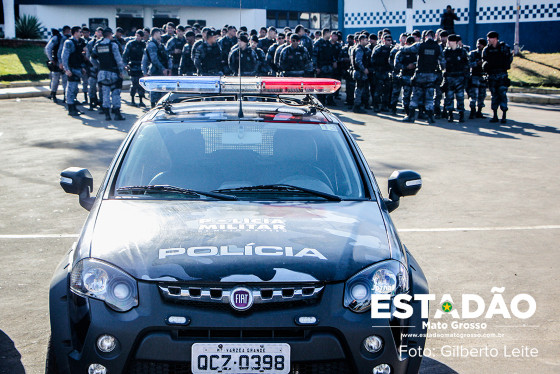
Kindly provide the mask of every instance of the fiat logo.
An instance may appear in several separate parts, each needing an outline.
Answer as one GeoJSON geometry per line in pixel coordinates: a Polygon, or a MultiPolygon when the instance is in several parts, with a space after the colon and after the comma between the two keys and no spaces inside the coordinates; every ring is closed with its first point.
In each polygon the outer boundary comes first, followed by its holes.
{"type": "Polygon", "coordinates": [[[230,296],[230,304],[235,310],[239,311],[243,311],[248,310],[252,306],[253,302],[253,297],[252,292],[248,289],[244,287],[237,287],[232,290],[230,296]]]}

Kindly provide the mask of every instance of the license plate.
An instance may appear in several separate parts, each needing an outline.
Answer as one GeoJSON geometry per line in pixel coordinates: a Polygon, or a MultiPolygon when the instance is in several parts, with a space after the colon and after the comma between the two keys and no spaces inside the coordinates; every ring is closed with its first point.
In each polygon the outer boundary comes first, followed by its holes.
{"type": "Polygon", "coordinates": [[[192,345],[191,364],[191,370],[193,374],[223,373],[236,374],[254,374],[258,373],[273,374],[288,374],[290,370],[290,348],[289,344],[283,343],[196,343],[192,345]]]}

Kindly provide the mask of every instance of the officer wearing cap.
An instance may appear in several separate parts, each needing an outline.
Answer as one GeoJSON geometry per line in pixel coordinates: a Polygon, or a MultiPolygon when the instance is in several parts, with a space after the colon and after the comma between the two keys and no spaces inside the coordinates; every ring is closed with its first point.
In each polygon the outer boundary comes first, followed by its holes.
{"type": "Polygon", "coordinates": [[[68,114],[72,116],[76,116],[82,113],[77,110],[76,105],[76,98],[79,91],[79,84],[85,71],[85,61],[83,51],[85,46],[85,42],[81,37],[81,29],[78,25],[71,28],[71,38],[65,41],[62,53],[62,61],[65,73],[68,78],[68,82],[66,90],[66,94],[68,114]]]}
{"type": "Polygon", "coordinates": [[[169,40],[165,46],[166,50],[169,54],[172,60],[171,76],[172,75],[177,77],[178,73],[182,51],[186,43],[185,32],[185,28],[180,25],[176,28],[176,35],[169,39],[169,40]]]}
{"type": "Polygon", "coordinates": [[[487,34],[488,45],[482,50],[482,68],[488,75],[488,86],[492,96],[491,106],[493,113],[493,117],[489,122],[498,122],[498,108],[502,109],[502,123],[507,123],[506,113],[508,109],[508,105],[507,92],[510,82],[507,71],[510,69],[513,58],[510,47],[503,42],[499,42],[499,33],[492,31],[487,34]]]}
{"type": "Polygon", "coordinates": [[[470,114],[469,119],[479,118],[483,118],[482,109],[485,106],[484,101],[486,97],[486,89],[487,85],[482,66],[482,51],[487,44],[487,40],[483,38],[477,39],[477,48],[469,53],[469,57],[471,72],[468,91],[470,99],[470,114]],[[478,105],[478,111],[477,108],[477,103],[478,105]]]}
{"type": "Polygon", "coordinates": [[[257,66],[256,71],[256,76],[267,76],[271,74],[271,69],[266,61],[266,55],[262,49],[258,47],[259,42],[259,38],[255,35],[250,38],[249,43],[250,47],[253,51],[255,53],[257,66]]]}
{"type": "Polygon", "coordinates": [[[195,32],[191,30],[186,32],[185,36],[186,40],[186,43],[183,48],[181,55],[180,65],[179,70],[179,75],[185,75],[190,76],[195,75],[196,69],[193,62],[191,57],[192,51],[193,46],[195,42],[195,32]]]}
{"type": "Polygon", "coordinates": [[[309,72],[309,68],[311,64],[311,60],[308,52],[306,48],[299,44],[300,38],[298,34],[291,34],[290,45],[282,49],[280,59],[280,70],[282,71],[282,75],[288,77],[303,77],[309,72]]]}
{"type": "Polygon", "coordinates": [[[376,46],[373,48],[371,56],[371,65],[373,72],[373,85],[374,89],[373,104],[374,112],[387,111],[390,100],[390,89],[389,85],[390,81],[390,73],[392,69],[390,63],[390,55],[392,47],[392,38],[390,34],[384,34],[382,38],[383,43],[376,46]]]}
{"type": "Polygon", "coordinates": [[[354,98],[353,112],[358,113],[367,113],[361,106],[364,94],[364,91],[367,91],[367,87],[369,71],[368,69],[369,63],[369,55],[366,46],[368,43],[368,37],[364,34],[360,34],[358,38],[358,43],[351,55],[352,57],[351,61],[353,74],[353,78],[356,82],[356,86],[354,98]]]}
{"type": "Polygon", "coordinates": [[[113,39],[113,32],[109,27],[103,30],[103,39],[94,46],[90,60],[95,67],[98,68],[98,83],[102,86],[103,96],[103,101],[102,105],[106,120],[111,120],[110,112],[113,111],[115,120],[125,120],[120,112],[121,102],[121,96],[122,82],[124,74],[124,66],[118,45],[113,39]]]}
{"type": "Polygon", "coordinates": [[[234,75],[249,76],[255,76],[257,69],[257,57],[253,49],[248,46],[249,42],[249,39],[246,33],[241,33],[238,39],[238,45],[231,50],[228,59],[230,71],[232,71],[234,75]]]}
{"type": "MultiPolygon", "coordinates": [[[[331,31],[325,27],[321,33],[322,37],[315,41],[312,52],[313,66],[314,64],[316,77],[325,78],[331,78],[334,76],[334,72],[337,67],[337,63],[336,59],[334,46],[330,43],[331,31]]],[[[319,94],[318,97],[322,104],[334,105],[334,99],[332,94],[326,95],[319,94]]]]}
{"type": "Polygon", "coordinates": [[[199,44],[193,51],[193,61],[199,75],[206,76],[219,76],[223,75],[223,65],[221,48],[217,42],[218,31],[210,30],[206,34],[206,40],[199,44]]]}
{"type": "Polygon", "coordinates": [[[399,82],[393,85],[393,88],[391,100],[391,106],[392,110],[396,111],[396,107],[399,95],[402,87],[402,100],[405,113],[409,112],[411,96],[412,94],[412,85],[411,80],[416,68],[417,58],[417,48],[412,48],[415,43],[415,38],[412,36],[407,37],[405,46],[401,48],[395,57],[395,63],[394,74],[399,82]],[[398,86],[398,90],[394,89],[398,86]]]}
{"type": "Polygon", "coordinates": [[[277,34],[277,42],[270,46],[266,55],[266,61],[272,72],[272,75],[276,75],[278,71],[278,66],[274,63],[274,59],[276,52],[280,46],[281,46],[285,45],[286,41],[286,35],[282,32],[277,34]]]}
{"type": "Polygon", "coordinates": [[[127,42],[126,41],[124,37],[124,29],[121,27],[117,27],[114,36],[114,41],[118,44],[121,55],[123,52],[127,42]]]}
{"type": "MultiPolygon", "coordinates": [[[[91,66],[88,72],[88,85],[89,103],[90,105],[89,110],[91,111],[99,105],[100,101],[98,98],[98,81],[97,83],[98,68],[91,63],[91,56],[94,45],[103,39],[103,27],[98,27],[95,32],[93,37],[88,43],[85,48],[86,52],[86,59],[90,62],[91,66]]],[[[102,90],[99,90],[100,95],[102,90]]]]}
{"type": "Polygon", "coordinates": [[[459,114],[459,122],[464,122],[464,110],[465,112],[464,101],[465,83],[468,79],[470,67],[468,55],[466,51],[458,46],[459,36],[455,34],[451,34],[448,38],[447,46],[443,51],[443,57],[445,61],[445,65],[444,82],[443,86],[446,87],[445,98],[445,106],[448,116],[448,122],[453,122],[454,99],[456,99],[456,107],[459,114]]]}
{"type": "Polygon", "coordinates": [[[136,92],[138,93],[139,99],[139,107],[146,107],[142,100],[143,100],[145,92],[139,82],[140,78],[143,76],[142,69],[142,60],[146,46],[145,42],[143,40],[144,34],[143,30],[137,30],[135,34],[135,39],[130,41],[126,44],[123,56],[123,61],[126,66],[126,69],[131,79],[131,83],[130,92],[132,105],[136,106],[135,99],[136,92]]]}
{"type": "Polygon", "coordinates": [[[420,43],[416,43],[413,47],[417,50],[418,58],[415,73],[412,79],[413,91],[409,111],[403,121],[414,123],[415,119],[415,113],[417,108],[421,105],[425,108],[429,123],[436,123],[433,117],[434,97],[434,83],[437,79],[437,71],[446,66],[445,65],[441,48],[438,43],[434,40],[435,34],[433,30],[426,31],[426,38],[424,42],[420,43]]]}
{"type": "MultiPolygon", "coordinates": [[[[147,44],[142,60],[142,70],[144,76],[169,76],[171,72],[171,68],[172,62],[165,48],[161,42],[162,38],[162,31],[158,28],[152,28],[151,33],[151,37],[147,44]]],[[[150,91],[150,97],[151,107],[153,108],[159,100],[165,93],[160,92],[150,91]]]]}

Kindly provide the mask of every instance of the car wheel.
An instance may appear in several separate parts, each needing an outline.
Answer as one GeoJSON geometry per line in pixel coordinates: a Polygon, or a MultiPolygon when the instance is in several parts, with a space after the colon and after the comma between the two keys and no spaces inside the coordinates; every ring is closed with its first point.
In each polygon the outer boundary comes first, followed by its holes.
{"type": "Polygon", "coordinates": [[[49,336],[49,339],[47,351],[45,369],[45,374],[59,374],[58,369],[56,363],[54,352],[52,348],[52,336],[49,336]]]}

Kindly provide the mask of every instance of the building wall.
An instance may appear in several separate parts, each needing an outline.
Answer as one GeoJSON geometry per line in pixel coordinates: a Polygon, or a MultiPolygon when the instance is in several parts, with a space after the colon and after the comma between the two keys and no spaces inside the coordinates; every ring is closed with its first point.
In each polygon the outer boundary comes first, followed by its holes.
{"type": "MultiPolygon", "coordinates": [[[[44,27],[45,37],[49,37],[51,28],[60,28],[65,25],[71,26],[76,25],[88,24],[90,18],[108,18],[109,27],[115,29],[118,12],[138,15],[144,18],[144,27],[161,27],[162,25],[153,25],[153,15],[166,14],[180,19],[181,23],[187,24],[187,20],[206,20],[208,26],[219,28],[226,24],[233,24],[239,26],[240,20],[239,16],[240,10],[231,8],[183,7],[160,6],[156,7],[132,6],[106,6],[76,5],[72,6],[64,5],[20,5],[20,16],[26,14],[38,17],[44,27]]],[[[249,28],[259,28],[266,24],[266,9],[241,9],[241,16],[241,23],[249,28]]]]}
{"type": "MultiPolygon", "coordinates": [[[[467,44],[474,44],[479,37],[485,37],[487,32],[493,30],[500,33],[500,38],[513,47],[516,13],[516,0],[428,0],[424,2],[420,0],[413,0],[413,9],[407,9],[407,0],[371,0],[366,3],[362,0],[339,0],[344,2],[343,11],[344,34],[353,33],[365,29],[371,32],[387,27],[396,35],[411,29],[435,29],[439,28],[442,13],[448,4],[453,6],[460,20],[455,22],[455,31],[461,35],[467,44]]],[[[560,0],[521,0],[520,29],[520,46],[527,50],[538,52],[560,52],[560,42],[555,36],[560,33],[560,0]]]]}

